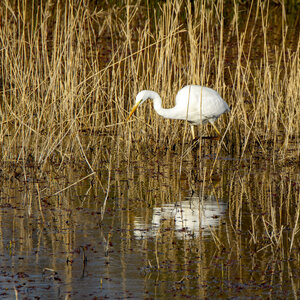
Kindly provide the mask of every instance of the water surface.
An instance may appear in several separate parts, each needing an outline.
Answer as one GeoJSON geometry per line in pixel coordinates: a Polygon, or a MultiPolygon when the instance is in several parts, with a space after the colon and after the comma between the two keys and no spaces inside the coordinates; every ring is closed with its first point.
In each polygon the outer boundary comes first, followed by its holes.
{"type": "MultiPolygon", "coordinates": [[[[212,177],[195,178],[192,173],[194,162],[187,160],[183,163],[182,174],[173,171],[179,162],[174,157],[171,164],[153,159],[144,164],[137,161],[115,167],[111,164],[111,183],[102,223],[101,214],[107,189],[102,189],[94,175],[53,197],[44,197],[50,190],[57,191],[63,186],[87,175],[81,172],[63,172],[55,178],[56,184],[27,176],[27,182],[21,174],[18,179],[12,178],[10,184],[2,184],[0,217],[1,223],[1,261],[0,294],[2,299],[12,298],[17,294],[22,298],[32,298],[65,299],[68,295],[72,298],[110,299],[125,298],[168,298],[172,296],[180,298],[260,297],[291,298],[299,296],[299,258],[296,254],[299,243],[297,238],[290,252],[289,248],[292,228],[294,208],[288,206],[299,193],[299,171],[293,172],[287,167],[278,175],[273,168],[261,165],[249,171],[250,163],[220,158],[212,177]],[[278,226],[278,237],[272,237],[272,218],[269,214],[268,201],[273,203],[275,211],[274,225],[278,226]],[[282,234],[281,242],[275,241],[282,234]]],[[[97,172],[100,182],[109,176],[106,162],[97,172]]],[[[202,160],[202,167],[208,171],[215,161],[207,158],[202,160]]]]}

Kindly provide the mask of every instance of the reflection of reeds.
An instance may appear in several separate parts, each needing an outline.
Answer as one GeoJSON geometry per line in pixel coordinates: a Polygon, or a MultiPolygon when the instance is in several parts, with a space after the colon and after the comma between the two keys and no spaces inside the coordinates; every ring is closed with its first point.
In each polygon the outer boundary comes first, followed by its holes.
{"type": "MultiPolygon", "coordinates": [[[[265,283],[275,286],[283,281],[297,291],[299,263],[299,198],[299,176],[287,167],[282,168],[280,174],[266,163],[243,160],[243,166],[239,161],[217,160],[213,179],[206,177],[214,161],[206,158],[203,162],[205,169],[194,173],[193,154],[188,155],[184,160],[181,175],[177,170],[181,157],[180,153],[172,156],[171,163],[162,163],[161,159],[154,156],[146,160],[134,159],[128,167],[125,161],[117,168],[107,160],[98,172],[99,180],[95,180],[88,174],[83,183],[70,186],[70,183],[78,183],[83,177],[82,170],[70,168],[60,171],[56,169],[48,174],[47,181],[42,178],[34,184],[30,184],[34,174],[27,172],[28,183],[25,192],[22,174],[16,179],[3,183],[1,197],[1,237],[0,250],[12,256],[23,256],[27,253],[41,252],[45,249],[54,254],[44,267],[56,270],[63,277],[75,275],[71,269],[77,266],[83,267],[79,246],[91,245],[85,249],[89,267],[98,263],[112,273],[116,267],[119,279],[120,269],[126,273],[130,268],[129,257],[134,257],[133,265],[142,265],[142,272],[145,276],[145,285],[151,285],[151,278],[155,277],[160,283],[170,280],[179,284],[183,281],[195,286],[197,281],[201,286],[212,278],[219,278],[225,285],[227,281],[236,282],[238,277],[242,282],[265,283]],[[169,214],[161,215],[160,221],[156,223],[155,232],[145,231],[144,239],[136,238],[136,226],[135,221],[138,217],[151,225],[155,208],[163,206],[176,209],[179,215],[169,214]],[[208,200],[215,204],[228,203],[228,209],[223,210],[223,216],[216,219],[210,230],[206,231],[202,223],[201,208],[205,209],[208,200]],[[183,209],[187,207],[191,189],[202,196],[198,204],[191,206],[195,215],[199,214],[199,221],[195,228],[200,234],[189,232],[188,223],[197,224],[183,209]],[[106,197],[107,201],[104,214],[103,202],[106,197]],[[98,224],[104,215],[103,223],[98,224]],[[93,262],[93,252],[96,257],[93,262]],[[43,197],[50,194],[55,196],[43,197]],[[67,265],[60,262],[67,261],[67,265]]],[[[163,285],[156,288],[165,292],[163,285]]],[[[201,289],[204,297],[207,291],[201,289]]],[[[124,285],[127,278],[124,274],[124,285]]]]}

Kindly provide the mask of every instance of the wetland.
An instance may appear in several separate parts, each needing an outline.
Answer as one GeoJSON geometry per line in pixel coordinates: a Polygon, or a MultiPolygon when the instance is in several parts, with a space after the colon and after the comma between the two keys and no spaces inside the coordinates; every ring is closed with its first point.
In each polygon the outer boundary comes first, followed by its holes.
{"type": "Polygon", "coordinates": [[[225,299],[229,298],[260,299],[298,299],[300,295],[300,219],[300,80],[299,3],[295,1],[138,1],[106,1],[100,5],[93,1],[16,1],[1,1],[0,8],[0,107],[1,111],[0,142],[1,147],[0,174],[0,299],[225,299]],[[207,138],[214,134],[210,125],[197,126],[198,142],[192,141],[189,126],[185,121],[163,119],[156,115],[151,102],[144,104],[130,120],[126,120],[138,92],[143,89],[156,90],[162,97],[164,107],[173,107],[176,92],[186,84],[198,84],[215,88],[231,107],[231,113],[221,116],[216,124],[222,135],[220,140],[207,138]]]}

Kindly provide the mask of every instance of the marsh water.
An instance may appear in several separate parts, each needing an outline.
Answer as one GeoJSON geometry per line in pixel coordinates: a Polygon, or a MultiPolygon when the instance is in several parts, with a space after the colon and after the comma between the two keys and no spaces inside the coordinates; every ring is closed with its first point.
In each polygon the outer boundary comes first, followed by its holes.
{"type": "MultiPolygon", "coordinates": [[[[49,171],[49,178],[39,178],[37,170],[32,169],[32,174],[12,174],[10,180],[2,182],[1,199],[1,254],[0,295],[2,299],[10,299],[18,296],[22,299],[63,299],[67,298],[78,299],[88,298],[92,299],[191,298],[295,298],[299,297],[299,255],[292,255],[300,249],[288,249],[288,236],[291,230],[287,224],[293,224],[293,208],[290,212],[279,210],[286,196],[299,194],[299,169],[285,167],[279,172],[267,163],[257,163],[254,168],[247,159],[240,161],[228,156],[219,156],[212,176],[198,178],[194,173],[195,161],[189,156],[182,163],[181,175],[178,171],[180,156],[174,153],[167,159],[153,155],[143,159],[139,158],[130,162],[101,162],[97,171],[100,183],[110,183],[110,187],[99,185],[93,176],[87,177],[89,170],[68,167],[65,172],[49,171]],[[274,241],[259,222],[254,231],[255,221],[264,216],[268,200],[272,202],[275,209],[281,212],[282,226],[282,241],[274,248],[274,241]],[[105,212],[102,203],[107,198],[105,212]],[[44,197],[52,193],[53,197],[44,197]]],[[[204,155],[201,164],[202,169],[209,171],[216,162],[213,153],[204,155]]]]}
{"type": "MultiPolygon", "coordinates": [[[[272,145],[263,152],[259,145],[243,152],[232,151],[226,138],[221,141],[204,139],[193,148],[192,141],[166,148],[154,149],[153,140],[145,138],[138,147],[141,139],[132,140],[132,145],[113,142],[120,137],[111,135],[98,158],[94,160],[95,148],[104,137],[83,130],[84,140],[96,140],[80,161],[54,159],[63,151],[53,152],[53,159],[41,166],[29,155],[24,160],[20,154],[14,161],[1,161],[0,186],[0,299],[226,299],[230,298],[255,299],[296,299],[300,297],[299,212],[300,190],[299,137],[295,137],[289,146],[289,160],[277,160],[272,145]],[[87,163],[88,159],[95,162],[92,168],[87,163]]],[[[299,24],[297,11],[286,16],[290,20],[286,43],[293,48],[298,32],[292,24],[299,24]]],[[[276,30],[282,26],[276,21],[279,12],[274,5],[274,32],[270,33],[276,45],[282,43],[276,37],[276,30]]],[[[258,46],[254,53],[254,64],[261,54],[258,46]]],[[[15,137],[12,133],[4,139],[8,143],[15,137]]],[[[258,32],[256,46],[262,44],[258,32]]],[[[168,122],[159,118],[161,127],[168,122]]],[[[109,38],[103,48],[109,48],[109,38]]]]}

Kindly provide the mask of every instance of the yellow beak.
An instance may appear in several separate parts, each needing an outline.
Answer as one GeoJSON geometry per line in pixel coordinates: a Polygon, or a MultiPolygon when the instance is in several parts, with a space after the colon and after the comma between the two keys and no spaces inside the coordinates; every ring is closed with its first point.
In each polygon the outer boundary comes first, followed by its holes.
{"type": "Polygon", "coordinates": [[[129,116],[127,118],[128,121],[132,115],[135,111],[139,105],[141,101],[140,101],[135,104],[130,112],[129,116]]]}

